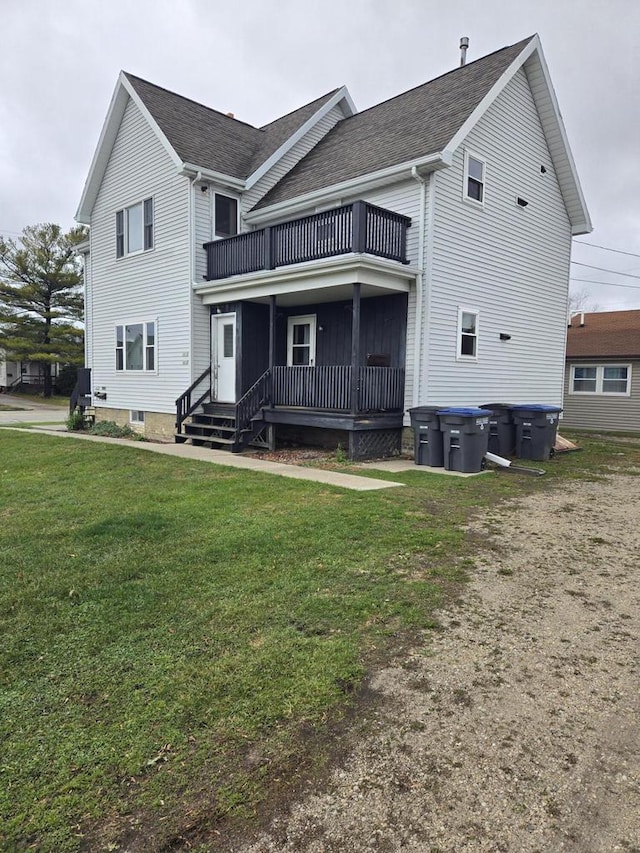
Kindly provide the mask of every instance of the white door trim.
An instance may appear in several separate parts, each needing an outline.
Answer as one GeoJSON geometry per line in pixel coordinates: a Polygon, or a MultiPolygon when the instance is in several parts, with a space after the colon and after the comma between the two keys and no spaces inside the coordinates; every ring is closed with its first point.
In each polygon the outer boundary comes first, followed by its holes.
{"type": "Polygon", "coordinates": [[[220,402],[236,403],[236,336],[237,328],[235,311],[230,313],[212,315],[212,384],[214,399],[220,402]],[[225,336],[224,327],[232,327],[231,338],[225,336]]]}
{"type": "Polygon", "coordinates": [[[316,346],[317,314],[310,315],[289,316],[287,322],[287,365],[292,366],[299,362],[294,361],[294,348],[309,348],[309,357],[307,362],[304,362],[309,366],[315,366],[316,360],[316,346]],[[309,340],[307,344],[299,345],[294,344],[294,327],[297,325],[306,325],[309,324],[309,340]]]}

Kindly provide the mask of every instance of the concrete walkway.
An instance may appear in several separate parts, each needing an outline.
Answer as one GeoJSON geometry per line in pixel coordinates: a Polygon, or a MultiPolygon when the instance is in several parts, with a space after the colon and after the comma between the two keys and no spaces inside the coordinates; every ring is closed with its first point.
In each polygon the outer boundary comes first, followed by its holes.
{"type": "MultiPolygon", "coordinates": [[[[327,470],[285,464],[232,453],[184,444],[168,444],[134,441],[87,435],[81,433],[43,427],[32,427],[29,431],[62,438],[106,443],[129,447],[139,450],[186,459],[190,459],[220,465],[331,485],[357,491],[367,491],[391,488],[405,485],[401,483],[327,470]]],[[[0,421],[2,427],[11,428],[9,424],[0,421]]],[[[7,412],[2,414],[20,414],[7,412]]]]}
{"type": "Polygon", "coordinates": [[[68,410],[66,406],[60,406],[44,403],[35,403],[20,396],[16,395],[0,394],[0,406],[7,406],[16,407],[16,410],[8,411],[0,410],[0,425],[5,426],[13,424],[33,423],[64,424],[68,415],[68,410]]]}

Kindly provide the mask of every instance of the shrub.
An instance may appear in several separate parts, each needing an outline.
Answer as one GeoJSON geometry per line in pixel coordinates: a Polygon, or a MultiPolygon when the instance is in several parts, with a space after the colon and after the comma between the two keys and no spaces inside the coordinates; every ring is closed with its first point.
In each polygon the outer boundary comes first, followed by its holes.
{"type": "Polygon", "coordinates": [[[84,413],[81,409],[75,408],[69,415],[66,421],[66,426],[68,431],[80,431],[86,428],[84,413]]]}
{"type": "Polygon", "coordinates": [[[112,421],[101,421],[94,424],[88,431],[92,435],[102,436],[116,438],[123,438],[143,441],[144,437],[127,425],[121,426],[112,421]]]}

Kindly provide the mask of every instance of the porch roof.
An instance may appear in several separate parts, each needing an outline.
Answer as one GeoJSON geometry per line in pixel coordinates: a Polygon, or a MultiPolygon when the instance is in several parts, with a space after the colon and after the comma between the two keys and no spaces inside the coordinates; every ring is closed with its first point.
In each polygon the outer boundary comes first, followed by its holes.
{"type": "Polygon", "coordinates": [[[419,270],[410,266],[401,266],[385,259],[357,254],[349,254],[327,259],[323,259],[271,270],[264,270],[219,281],[193,282],[194,291],[201,296],[204,304],[212,305],[244,300],[267,303],[274,294],[279,305],[299,305],[347,300],[352,297],[352,285],[358,282],[361,286],[361,297],[365,298],[410,291],[419,270]]]}

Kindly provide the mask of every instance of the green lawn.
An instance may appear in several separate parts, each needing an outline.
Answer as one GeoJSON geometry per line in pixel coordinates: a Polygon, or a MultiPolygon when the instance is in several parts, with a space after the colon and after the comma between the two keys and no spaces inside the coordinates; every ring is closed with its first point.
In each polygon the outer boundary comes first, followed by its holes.
{"type": "MultiPolygon", "coordinates": [[[[433,626],[433,610],[462,580],[470,548],[460,527],[469,512],[525,490],[548,488],[566,476],[590,476],[611,457],[607,444],[592,444],[592,450],[559,458],[547,466],[552,476],[536,479],[504,474],[462,480],[411,472],[402,476],[407,488],[364,493],[164,457],[136,449],[0,431],[0,849],[64,851],[126,849],[125,839],[146,838],[144,850],[166,850],[186,833],[197,839],[224,820],[246,818],[303,755],[301,734],[322,731],[357,701],[357,689],[366,670],[417,631],[433,626]]],[[[615,465],[639,462],[640,451],[634,445],[616,449],[615,465]]]]}

